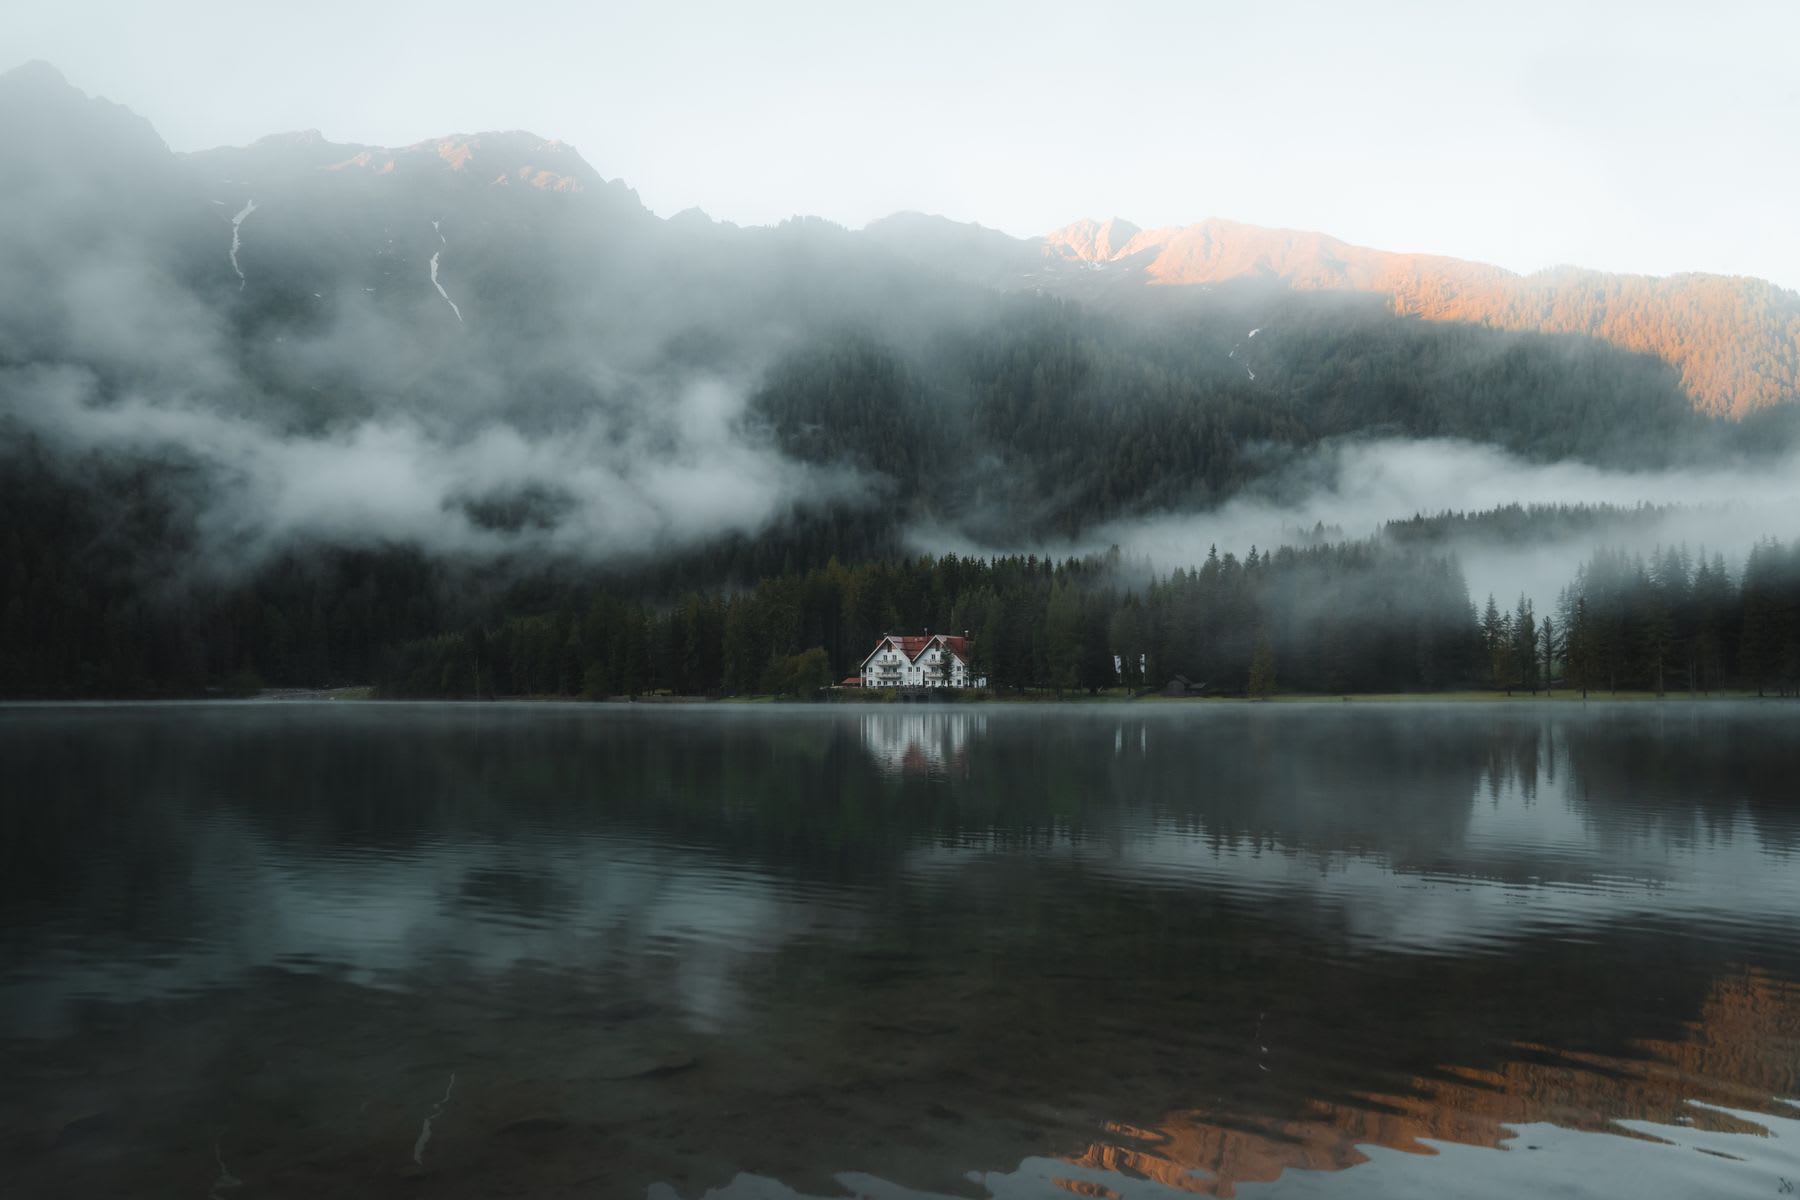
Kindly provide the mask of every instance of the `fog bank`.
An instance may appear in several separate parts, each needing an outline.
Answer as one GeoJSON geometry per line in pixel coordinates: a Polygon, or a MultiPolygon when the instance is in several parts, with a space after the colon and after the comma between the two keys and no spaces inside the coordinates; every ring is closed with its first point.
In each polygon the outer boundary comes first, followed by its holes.
{"type": "Polygon", "coordinates": [[[1200,564],[1213,547],[1239,555],[1282,545],[1372,537],[1388,522],[1449,511],[1474,513],[1510,505],[1677,505],[1681,508],[1642,520],[1603,522],[1578,534],[1524,544],[1507,543],[1473,532],[1446,541],[1460,556],[1472,597],[1481,602],[1490,592],[1508,603],[1523,593],[1544,609],[1597,546],[1620,546],[1637,553],[1670,544],[1722,553],[1735,569],[1757,539],[1800,537],[1800,453],[1755,464],[1733,463],[1659,471],[1617,471],[1577,462],[1534,463],[1492,447],[1459,440],[1378,439],[1334,443],[1303,453],[1284,469],[1215,509],[1110,522],[1071,542],[1012,547],[981,546],[944,527],[915,527],[908,540],[922,552],[1086,554],[1117,546],[1128,559],[1148,560],[1159,573],[1200,564]]]}
{"type": "Polygon", "coordinates": [[[19,400],[14,418],[72,468],[85,459],[123,464],[149,462],[170,465],[168,498],[197,538],[195,568],[211,576],[248,569],[299,543],[360,547],[401,542],[450,557],[542,556],[587,562],[666,552],[729,532],[753,533],[804,505],[855,500],[865,486],[855,472],[788,461],[742,422],[743,392],[717,379],[696,379],[625,417],[605,409],[589,409],[556,429],[527,428],[499,414],[474,424],[413,412],[383,415],[318,432],[295,434],[200,401],[135,394],[103,401],[90,373],[70,367],[6,372],[0,387],[19,400]]]}

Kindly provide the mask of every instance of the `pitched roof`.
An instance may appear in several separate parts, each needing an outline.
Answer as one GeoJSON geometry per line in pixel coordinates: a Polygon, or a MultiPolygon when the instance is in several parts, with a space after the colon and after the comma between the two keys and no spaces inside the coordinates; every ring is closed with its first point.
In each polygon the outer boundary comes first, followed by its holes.
{"type": "Polygon", "coordinates": [[[921,653],[935,643],[941,642],[952,651],[955,657],[966,664],[970,661],[971,649],[971,639],[962,636],[936,635],[931,637],[907,640],[921,643],[916,651],[909,656],[915,663],[921,653]]]}
{"type": "Polygon", "coordinates": [[[936,635],[915,636],[909,635],[889,635],[883,637],[862,661],[861,666],[866,666],[873,656],[892,645],[912,663],[916,663],[925,650],[940,642],[949,647],[954,655],[965,664],[970,661],[972,640],[962,636],[936,635]]]}
{"type": "Polygon", "coordinates": [[[910,661],[916,661],[918,656],[931,642],[932,638],[928,636],[898,636],[889,638],[910,661]]]}
{"type": "Polygon", "coordinates": [[[866,666],[873,656],[892,645],[910,661],[916,661],[918,654],[934,639],[924,636],[890,636],[882,638],[859,665],[866,666]]]}

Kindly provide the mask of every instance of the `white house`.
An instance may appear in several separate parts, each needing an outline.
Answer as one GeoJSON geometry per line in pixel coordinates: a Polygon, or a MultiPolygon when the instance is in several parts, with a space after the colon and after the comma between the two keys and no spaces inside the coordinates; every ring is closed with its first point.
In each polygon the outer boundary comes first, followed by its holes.
{"type": "Polygon", "coordinates": [[[884,636],[862,662],[858,675],[864,688],[948,687],[961,688],[987,686],[986,678],[976,674],[970,664],[972,654],[970,638],[941,635],[922,636],[884,636]]]}

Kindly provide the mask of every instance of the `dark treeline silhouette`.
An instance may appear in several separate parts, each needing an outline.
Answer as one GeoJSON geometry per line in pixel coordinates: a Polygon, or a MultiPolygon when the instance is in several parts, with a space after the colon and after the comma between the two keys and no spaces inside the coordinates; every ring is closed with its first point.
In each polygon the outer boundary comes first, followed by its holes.
{"type": "Polygon", "coordinates": [[[1491,594],[1479,623],[1479,649],[1487,686],[1510,693],[1566,687],[1583,693],[1631,691],[1708,693],[1734,688],[1781,695],[1800,694],[1800,543],[1786,545],[1766,538],[1751,549],[1740,579],[1733,578],[1721,555],[1692,555],[1684,548],[1668,547],[1637,557],[1615,548],[1598,549],[1558,596],[1554,612],[1539,615],[1530,599],[1521,596],[1512,612],[1504,611],[1491,594]]]}
{"type": "MultiPolygon", "coordinates": [[[[1197,287],[1115,288],[1122,275],[1001,255],[999,276],[935,266],[918,239],[861,235],[813,218],[744,231],[698,219],[662,221],[564,147],[517,133],[451,140],[418,161],[302,137],[176,157],[145,122],[36,66],[0,79],[0,124],[17,130],[0,177],[8,280],[0,321],[0,695],[164,695],[369,681],[391,648],[438,635],[500,637],[520,621],[584,625],[602,593],[656,625],[700,595],[713,610],[779,581],[895,563],[930,529],[963,546],[1087,545],[1104,522],[1205,511],[1237,495],[1280,503],[1356,482],[1344,444],[1454,438],[1528,460],[1638,469],[1780,463],[1800,435],[1800,409],[1780,386],[1715,404],[1728,381],[1768,376],[1766,357],[1717,359],[1719,336],[1675,337],[1719,304],[1667,310],[1635,284],[1607,300],[1611,339],[1490,327],[1543,324],[1508,312],[1442,311],[1456,296],[1414,289],[1403,310],[1472,320],[1419,321],[1381,295],[1294,291],[1263,279],[1216,280],[1197,287]],[[526,171],[546,186],[469,186],[526,171]],[[1670,352],[1681,370],[1618,342],[1670,352]]],[[[1056,606],[1057,571],[1003,627],[1032,648],[1006,651],[995,678],[1065,689],[1095,678],[1106,638],[1066,630],[1115,615],[1097,595],[1210,614],[1179,637],[1144,632],[1158,668],[1235,688],[1416,686],[1492,672],[1445,647],[1435,627],[1387,585],[1394,556],[1352,547],[1272,571],[1238,612],[1223,564],[1136,587],[1082,578],[1056,606]]],[[[646,679],[702,688],[760,687],[769,664],[819,648],[831,673],[845,671],[868,622],[764,642],[744,661],[688,669],[646,640],[646,679]]],[[[580,637],[573,690],[637,679],[636,650],[600,653],[580,637]]],[[[947,582],[945,604],[894,607],[904,624],[984,625],[964,586],[947,582]]],[[[1592,296],[1557,285],[1547,324],[1586,331],[1592,296]]],[[[1787,318],[1773,291],[1729,307],[1763,330],[1787,318]]],[[[985,567],[996,598],[1016,595],[1004,563],[985,567]]],[[[457,686],[486,693],[497,673],[457,686]]]]}
{"type": "Polygon", "coordinates": [[[1161,686],[1176,676],[1221,693],[1420,691],[1472,685],[1506,689],[1800,691],[1800,550],[1764,542],[1735,580],[1723,561],[1667,549],[1640,561],[1615,550],[1595,554],[1552,611],[1473,609],[1449,546],[1469,530],[1520,542],[1586,533],[1599,539],[1659,509],[1541,506],[1393,521],[1375,541],[1330,543],[1324,526],[1273,552],[1216,555],[1165,576],[1120,560],[904,558],[898,533],[877,513],[844,510],[795,520],[774,534],[724,538],[698,551],[605,569],[446,562],[405,546],[295,548],[252,570],[209,576],[179,569],[193,537],[157,468],[92,459],[75,473],[41,459],[26,438],[14,447],[0,481],[0,695],[35,697],[199,695],[376,682],[385,695],[439,696],[811,693],[853,672],[881,632],[934,630],[974,634],[980,669],[999,690],[1161,686]]]}
{"type": "Polygon", "coordinates": [[[695,590],[735,590],[839,557],[896,557],[900,541],[883,516],[856,510],[800,517],[773,534],[723,537],[696,551],[599,568],[573,564],[451,560],[406,544],[382,543],[353,548],[303,543],[251,566],[209,561],[197,548],[192,512],[169,482],[181,472],[167,464],[131,464],[93,454],[74,464],[54,461],[23,435],[0,452],[0,696],[32,698],[157,697],[247,693],[266,686],[316,688],[369,683],[389,647],[453,630],[498,626],[511,616],[583,610],[600,589],[632,598],[649,612],[695,590]]]}
{"type": "Polygon", "coordinates": [[[802,521],[775,537],[726,539],[700,552],[608,573],[519,575],[512,565],[451,566],[406,548],[292,551],[246,577],[155,579],[152,566],[179,560],[179,526],[147,472],[95,462],[79,481],[34,459],[25,447],[1,481],[0,694],[19,696],[185,695],[376,681],[385,695],[438,696],[811,693],[853,672],[880,633],[931,629],[974,634],[979,668],[999,690],[1155,687],[1178,675],[1215,692],[1428,690],[1470,684],[1505,689],[1800,691],[1800,549],[1764,541],[1735,580],[1723,561],[1669,549],[1642,559],[1601,550],[1542,617],[1528,603],[1475,613],[1455,562],[1439,544],[1468,529],[1519,541],[1604,530],[1659,510],[1537,506],[1391,522],[1378,540],[1209,556],[1199,567],[1162,576],[1114,557],[1091,560],[903,558],[877,524],[851,513],[802,521]],[[887,551],[873,562],[850,559],[858,545],[887,551]]]}
{"type": "Polygon", "coordinates": [[[601,591],[582,604],[396,646],[382,661],[377,684],[387,695],[459,697],[541,694],[596,697],[666,691],[682,694],[815,694],[853,671],[882,632],[965,631],[975,636],[976,666],[994,689],[1089,693],[1108,687],[1153,688],[1176,676],[1211,694],[1421,692],[1473,685],[1510,693],[1749,690],[1800,695],[1800,546],[1761,541],[1735,580],[1720,556],[1696,558],[1675,547],[1637,558],[1615,549],[1598,550],[1542,616],[1525,596],[1508,612],[1491,597],[1478,618],[1454,558],[1378,539],[1235,556],[1213,552],[1200,567],[1156,577],[1113,556],[1055,562],[1028,557],[916,559],[782,574],[736,595],[693,593],[660,610],[601,591]]]}
{"type": "Polygon", "coordinates": [[[1734,581],[1721,556],[1692,556],[1684,549],[1666,548],[1641,558],[1615,550],[1598,550],[1559,599],[1557,620],[1549,636],[1538,638],[1565,673],[1567,685],[1585,691],[1628,688],[1709,692],[1731,687],[1784,695],[1800,693],[1800,544],[1763,540],[1750,551],[1740,578],[1734,581]]]}
{"type": "Polygon", "coordinates": [[[1605,504],[1513,504],[1477,511],[1451,510],[1385,522],[1382,533],[1392,539],[1409,543],[1434,544],[1477,538],[1494,543],[1531,544],[1559,538],[1609,536],[1625,531],[1652,530],[1682,506],[1672,504],[1659,505],[1644,503],[1628,506],[1605,504]]]}
{"type": "Polygon", "coordinates": [[[1467,679],[1477,668],[1474,618],[1460,571],[1452,558],[1372,542],[1208,555],[1202,566],[1161,576],[1109,556],[1058,561],[1028,557],[914,559],[847,567],[838,563],[772,578],[736,595],[692,593],[661,610],[602,591],[575,606],[399,645],[383,660],[376,679],[381,693],[394,696],[631,695],[660,689],[682,694],[813,693],[854,672],[883,632],[965,631],[974,637],[975,666],[994,689],[1093,692],[1103,688],[1156,686],[1176,674],[1216,692],[1422,690],[1467,679]]]}
{"type": "Polygon", "coordinates": [[[42,697],[191,695],[210,690],[247,691],[268,683],[314,686],[366,680],[383,646],[442,628],[453,608],[443,600],[445,571],[414,550],[319,550],[285,555],[246,578],[232,575],[215,580],[177,574],[180,550],[162,489],[145,472],[93,463],[78,476],[52,470],[24,449],[7,457],[0,486],[0,695],[42,697]]]}

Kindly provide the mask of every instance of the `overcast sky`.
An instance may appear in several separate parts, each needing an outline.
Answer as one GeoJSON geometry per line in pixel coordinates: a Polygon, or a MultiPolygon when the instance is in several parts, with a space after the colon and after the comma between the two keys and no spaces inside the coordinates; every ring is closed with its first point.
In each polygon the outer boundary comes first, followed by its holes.
{"type": "Polygon", "coordinates": [[[719,218],[759,224],[804,211],[854,226],[901,208],[936,212],[1029,236],[1091,214],[1159,226],[1215,216],[1329,232],[1377,248],[1441,252],[1527,270],[1562,262],[1655,273],[1696,270],[1757,274],[1800,288],[1800,67],[1800,0],[1747,3],[1305,3],[869,4],[611,4],[564,0],[488,3],[315,0],[271,5],[244,0],[9,0],[0,7],[0,68],[46,58],[80,87],[138,110],[179,150],[248,141],[272,131],[317,127],[333,140],[399,145],[454,131],[518,127],[573,143],[604,176],[623,178],[664,216],[696,204],[719,218]]]}

